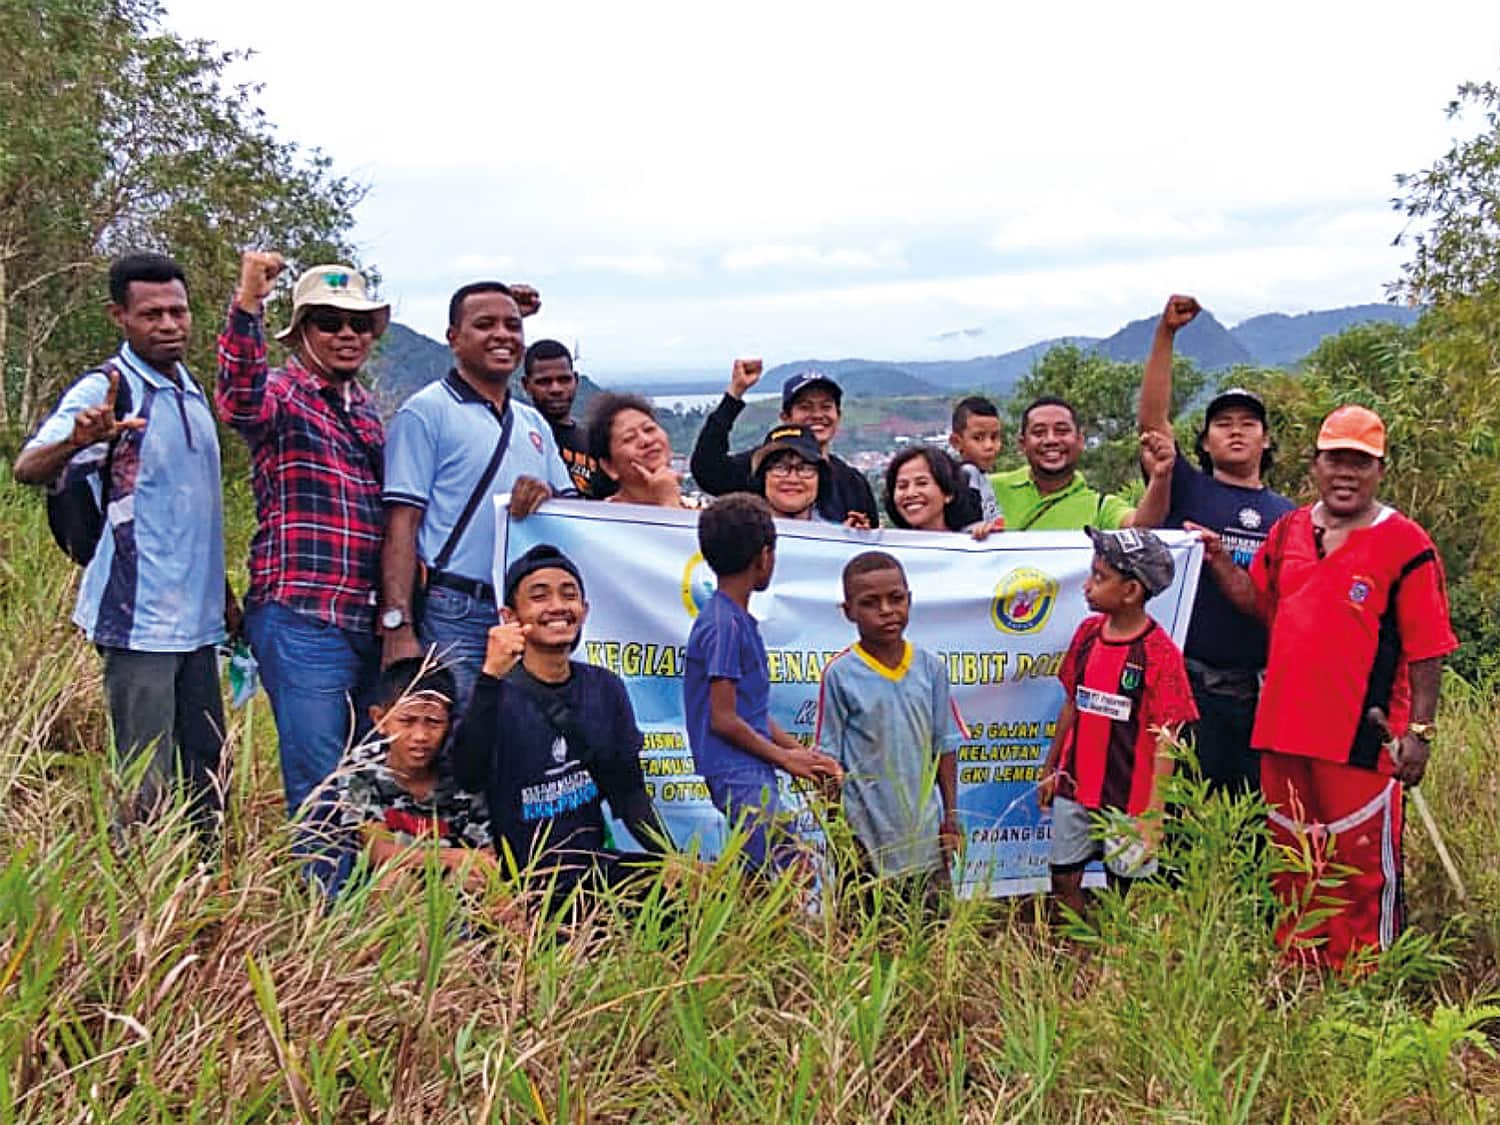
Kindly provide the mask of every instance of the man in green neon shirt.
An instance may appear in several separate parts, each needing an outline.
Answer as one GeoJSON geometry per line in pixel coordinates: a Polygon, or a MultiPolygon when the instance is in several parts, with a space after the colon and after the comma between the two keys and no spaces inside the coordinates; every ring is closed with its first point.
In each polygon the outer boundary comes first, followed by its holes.
{"type": "Polygon", "coordinates": [[[1134,508],[1120,496],[1103,494],[1089,486],[1077,467],[1086,443],[1073,406],[1057,396],[1042,396],[1028,405],[1022,415],[1020,441],[1027,466],[989,475],[1007,531],[1069,531],[1091,526],[1109,530],[1132,526],[1158,527],[1170,504],[1170,484],[1176,449],[1170,439],[1154,432],[1141,434],[1141,461],[1148,485],[1139,505],[1134,508]]]}

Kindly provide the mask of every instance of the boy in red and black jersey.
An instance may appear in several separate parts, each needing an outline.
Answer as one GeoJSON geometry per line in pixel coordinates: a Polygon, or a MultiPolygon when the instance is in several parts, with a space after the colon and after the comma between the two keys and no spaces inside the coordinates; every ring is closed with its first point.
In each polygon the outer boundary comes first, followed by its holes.
{"type": "Polygon", "coordinates": [[[1081,884],[1085,866],[1103,858],[1111,884],[1153,875],[1162,814],[1161,778],[1171,773],[1173,762],[1168,745],[1181,726],[1198,718],[1180,649],[1144,610],[1145,602],[1171,585],[1174,567],[1165,545],[1152,532],[1130,529],[1108,532],[1086,527],[1096,551],[1083,593],[1095,615],[1080,624],[1058,675],[1069,695],[1059,716],[1038,792],[1042,807],[1054,811],[1050,857],[1052,892],[1062,904],[1081,914],[1086,906],[1081,884]],[[1135,822],[1135,833],[1101,839],[1098,814],[1109,810],[1124,814],[1135,822]]]}

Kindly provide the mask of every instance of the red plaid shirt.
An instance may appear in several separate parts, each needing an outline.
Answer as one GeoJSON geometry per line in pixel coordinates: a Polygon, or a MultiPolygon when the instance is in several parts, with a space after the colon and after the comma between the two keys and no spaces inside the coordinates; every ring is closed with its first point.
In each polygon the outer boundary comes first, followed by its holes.
{"type": "Polygon", "coordinates": [[[383,425],[369,394],[356,382],[350,380],[347,412],[341,389],[313,374],[293,355],[282,369],[268,369],[262,319],[232,304],[225,329],[218,339],[219,367],[216,400],[221,418],[245,437],[253,458],[253,484],[259,523],[251,544],[248,606],[273,602],[346,629],[373,632],[383,528],[380,470],[384,444],[383,425]]]}

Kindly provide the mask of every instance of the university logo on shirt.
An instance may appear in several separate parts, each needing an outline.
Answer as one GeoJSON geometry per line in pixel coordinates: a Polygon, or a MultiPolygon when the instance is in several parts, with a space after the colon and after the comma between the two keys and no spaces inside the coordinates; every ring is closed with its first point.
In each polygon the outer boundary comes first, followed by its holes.
{"type": "Polygon", "coordinates": [[[544,448],[544,444],[542,436],[536,429],[529,432],[529,438],[537,453],[541,454],[544,448]]]}
{"type": "Polygon", "coordinates": [[[1125,692],[1133,692],[1140,688],[1143,681],[1143,669],[1140,665],[1127,663],[1122,670],[1120,685],[1121,690],[1125,692]]]}
{"type": "Polygon", "coordinates": [[[1369,597],[1372,591],[1372,580],[1362,575],[1354,577],[1348,592],[1349,602],[1357,607],[1362,607],[1369,597]]]}
{"type": "Polygon", "coordinates": [[[1238,521],[1243,528],[1250,530],[1257,530],[1262,526],[1263,518],[1259,511],[1251,507],[1244,507],[1238,513],[1238,521]]]}

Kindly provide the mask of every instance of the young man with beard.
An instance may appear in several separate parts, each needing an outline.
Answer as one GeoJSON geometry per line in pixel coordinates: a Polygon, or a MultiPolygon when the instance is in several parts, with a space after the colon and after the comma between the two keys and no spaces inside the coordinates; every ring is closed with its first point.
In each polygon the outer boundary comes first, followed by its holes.
{"type": "Polygon", "coordinates": [[[596,459],[589,454],[589,431],[572,416],[580,379],[574,369],[571,353],[557,340],[545,339],[529,345],[525,354],[521,383],[534,405],[549,424],[560,455],[572,479],[574,488],[585,499],[604,499],[615,491],[614,482],[600,468],[596,459]]]}
{"type": "MultiPolygon", "coordinates": [[[[216,399],[221,419],[240,433],[250,447],[258,524],[251,542],[246,628],[275,715],[287,815],[308,818],[303,844],[316,854],[329,850],[315,840],[330,820],[333,792],[325,785],[350,742],[363,733],[380,675],[375,623],[379,549],[383,518],[379,495],[384,431],[375,404],[357,377],[389,319],[389,305],[370,297],[365,276],[347,265],[318,265],[304,272],[294,285],[291,323],[276,337],[292,351],[282,368],[268,366],[262,305],[285,265],[280,254],[250,250],[243,253],[240,280],[218,342],[219,372],[216,399]]],[[[334,873],[316,860],[309,873],[331,883],[334,873]]]]}
{"type": "Polygon", "coordinates": [[[645,788],[640,758],[643,740],[623,681],[605,668],[572,660],[588,610],[583,581],[575,563],[555,547],[542,543],[512,562],[505,574],[503,622],[490,629],[481,673],[452,751],[457,782],[486,795],[495,845],[505,869],[558,883],[547,897],[558,906],[576,884],[616,886],[642,874],[672,843],[645,788]],[[646,853],[628,853],[609,846],[602,806],[604,800],[646,853]]]}
{"type": "Polygon", "coordinates": [[[183,365],[191,324],[185,273],[175,261],[159,254],[131,254],[115,260],[109,269],[109,314],[125,337],[119,352],[73,384],[16,459],[14,477],[25,484],[73,483],[102,473],[103,530],[81,580],[73,619],[102,656],[104,686],[117,753],[126,766],[148,752],[152,755],[139,791],[121,813],[127,822],[149,813],[180,775],[201,823],[222,807],[213,775],[220,763],[224,725],[215,650],[226,634],[226,595],[218,438],[209,401],[183,365]]]}
{"type": "MultiPolygon", "coordinates": [[[[1028,463],[1022,468],[989,475],[1007,532],[1082,530],[1086,525],[1109,530],[1135,525],[1138,515],[1121,496],[1105,496],[1089,486],[1077,466],[1087,445],[1075,408],[1064,399],[1048,395],[1034,399],[1021,414],[1020,448],[1028,463]]],[[[1141,462],[1148,481],[1139,511],[1147,516],[1165,512],[1175,452],[1171,442],[1155,434],[1141,435],[1141,462]]]]}
{"type": "Polygon", "coordinates": [[[1221,535],[1203,528],[1206,566],[1239,613],[1257,615],[1269,627],[1269,653],[1251,743],[1260,750],[1260,779],[1274,843],[1309,860],[1274,876],[1274,889],[1288,911],[1276,936],[1290,958],[1338,968],[1359,952],[1388,949],[1402,926],[1402,788],[1422,781],[1434,736],[1443,658],[1458,646],[1450,625],[1443,566],[1431,540],[1418,524],[1375,498],[1385,471],[1386,434],[1380,417],[1362,406],[1343,406],[1329,414],[1319,430],[1311,471],[1320,499],[1279,519],[1247,571],[1237,567],[1221,535]]]}
{"type": "Polygon", "coordinates": [[[489,281],[464,285],[450,299],[448,338],[456,364],[449,374],[408,398],[392,420],[386,451],[383,497],[388,512],[381,562],[384,601],[380,616],[386,662],[417,655],[431,645],[456,677],[455,718],[462,716],[486,653],[490,631],[499,621],[492,580],[496,528],[491,498],[509,492],[511,518],[524,518],[552,494],[572,491],[572,481],[560,458],[550,427],[536,410],[512,398],[508,382],[524,355],[523,320],[541,305],[534,290],[489,281]],[[414,600],[420,564],[423,590],[420,620],[414,620],[414,600]]]}
{"type": "MultiPolygon", "coordinates": [[[[873,491],[862,473],[830,452],[830,446],[838,431],[841,414],[842,391],[835,379],[816,371],[805,371],[787,378],[782,389],[781,421],[807,427],[815,437],[828,464],[829,488],[819,491],[818,512],[829,522],[843,523],[851,512],[861,513],[871,528],[879,526],[879,514],[873,491]]],[[[753,449],[730,455],[729,440],[733,424],[745,407],[744,396],[760,380],[764,368],[761,359],[737,359],[734,364],[730,385],[720,403],[704,422],[689,462],[693,479],[704,492],[712,496],[754,491],[753,449]]]]}
{"type": "MultiPolygon", "coordinates": [[[[1216,531],[1237,565],[1247,568],[1275,522],[1296,506],[1288,499],[1264,486],[1273,459],[1265,405],[1252,391],[1236,388],[1221,392],[1209,402],[1196,444],[1197,467],[1179,453],[1171,475],[1170,506],[1158,526],[1181,529],[1187,522],[1216,531]]],[[[1238,613],[1215,582],[1201,581],[1198,588],[1184,651],[1191,684],[1200,714],[1195,748],[1203,774],[1214,786],[1245,793],[1259,786],[1259,764],[1250,743],[1261,673],[1266,661],[1267,634],[1259,620],[1238,613]]],[[[1138,407],[1139,431],[1175,441],[1170,415],[1174,336],[1197,316],[1201,307],[1192,296],[1171,296],[1157,325],[1146,367],[1138,407]]]]}

